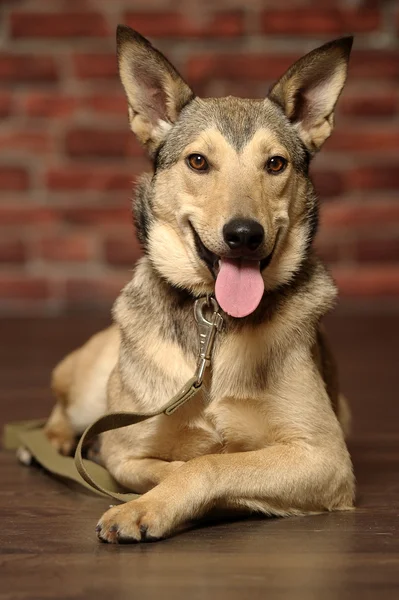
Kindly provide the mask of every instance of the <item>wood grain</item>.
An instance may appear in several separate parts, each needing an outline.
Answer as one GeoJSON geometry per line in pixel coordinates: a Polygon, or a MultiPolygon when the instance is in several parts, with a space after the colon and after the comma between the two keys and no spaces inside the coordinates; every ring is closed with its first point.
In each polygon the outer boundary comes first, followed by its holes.
{"type": "MultiPolygon", "coordinates": [[[[161,543],[132,546],[107,546],[97,542],[94,530],[97,519],[109,503],[101,499],[70,489],[39,470],[20,467],[12,454],[0,452],[1,483],[0,490],[1,529],[0,534],[0,598],[6,600],[137,598],[141,600],[165,599],[184,600],[263,598],[305,600],[363,598],[399,598],[399,545],[398,528],[399,506],[399,370],[398,355],[399,319],[396,315],[336,314],[327,321],[331,341],[339,360],[343,388],[350,399],[354,413],[354,433],[350,445],[358,481],[358,506],[355,511],[302,518],[280,519],[255,518],[233,522],[205,523],[161,543]]],[[[47,414],[52,402],[48,387],[50,368],[60,357],[107,323],[107,317],[77,315],[55,320],[1,320],[0,378],[1,382],[0,423],[14,419],[39,417],[47,414]]]]}

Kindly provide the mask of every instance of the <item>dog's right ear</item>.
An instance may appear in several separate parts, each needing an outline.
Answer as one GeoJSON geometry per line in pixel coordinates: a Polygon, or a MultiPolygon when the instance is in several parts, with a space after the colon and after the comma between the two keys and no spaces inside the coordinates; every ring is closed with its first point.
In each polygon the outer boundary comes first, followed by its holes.
{"type": "Polygon", "coordinates": [[[165,138],[169,130],[183,108],[195,95],[175,69],[163,55],[151,45],[149,41],[128,26],[119,25],[117,29],[117,51],[120,77],[128,100],[130,125],[140,142],[148,148],[150,154],[154,154],[165,138]]]}

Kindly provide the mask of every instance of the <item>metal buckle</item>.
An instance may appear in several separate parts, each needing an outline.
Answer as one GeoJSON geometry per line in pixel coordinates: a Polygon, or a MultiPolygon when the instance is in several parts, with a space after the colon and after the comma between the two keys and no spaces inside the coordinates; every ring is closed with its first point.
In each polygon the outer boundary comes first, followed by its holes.
{"type": "Polygon", "coordinates": [[[197,386],[202,384],[206,368],[210,365],[211,358],[216,332],[221,331],[223,324],[223,318],[220,313],[220,308],[216,300],[212,296],[196,300],[194,308],[195,319],[197,323],[200,344],[197,367],[195,374],[197,386]],[[213,311],[209,321],[206,316],[206,312],[213,311]]]}
{"type": "Polygon", "coordinates": [[[219,312],[220,308],[216,300],[210,296],[196,300],[194,307],[194,313],[197,324],[199,336],[199,351],[196,371],[194,375],[162,410],[166,415],[170,415],[191,398],[199,391],[202,385],[206,368],[210,365],[213,346],[214,344],[216,333],[222,329],[223,323],[223,318],[219,312]],[[211,314],[209,320],[206,315],[207,312],[211,314]]]}

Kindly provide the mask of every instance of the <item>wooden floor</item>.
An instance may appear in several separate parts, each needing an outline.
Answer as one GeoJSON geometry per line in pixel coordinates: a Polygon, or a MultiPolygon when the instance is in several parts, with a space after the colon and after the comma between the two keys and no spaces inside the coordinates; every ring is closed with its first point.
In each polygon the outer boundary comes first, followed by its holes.
{"type": "MultiPolygon", "coordinates": [[[[328,322],[331,339],[340,363],[342,386],[352,403],[355,418],[353,439],[350,444],[358,481],[358,508],[355,512],[286,519],[260,519],[204,525],[160,543],[128,546],[110,546],[97,542],[94,530],[97,518],[109,504],[104,500],[74,491],[40,471],[19,466],[12,454],[1,452],[0,515],[0,599],[113,599],[136,598],[143,600],[265,599],[328,600],[399,598],[399,318],[395,316],[357,315],[333,316],[328,322]]],[[[51,367],[65,353],[108,322],[104,317],[76,316],[57,320],[1,320],[0,380],[1,384],[0,421],[39,417],[47,414],[51,405],[48,382],[51,367]]]]}

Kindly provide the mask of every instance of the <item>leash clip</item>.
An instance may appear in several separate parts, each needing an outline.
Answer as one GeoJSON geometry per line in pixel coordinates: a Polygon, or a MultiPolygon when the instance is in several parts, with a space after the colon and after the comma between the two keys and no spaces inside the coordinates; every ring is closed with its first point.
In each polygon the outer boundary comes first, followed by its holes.
{"type": "Polygon", "coordinates": [[[212,351],[215,339],[216,333],[221,331],[223,324],[223,318],[220,313],[220,308],[215,298],[208,296],[207,297],[196,300],[194,308],[195,319],[197,323],[200,345],[196,372],[194,373],[195,381],[194,386],[199,387],[202,383],[206,369],[210,364],[212,351]],[[206,314],[207,309],[213,311],[209,320],[207,319],[206,314]]]}

